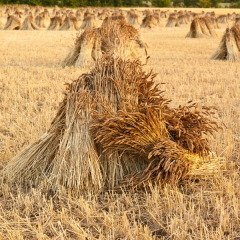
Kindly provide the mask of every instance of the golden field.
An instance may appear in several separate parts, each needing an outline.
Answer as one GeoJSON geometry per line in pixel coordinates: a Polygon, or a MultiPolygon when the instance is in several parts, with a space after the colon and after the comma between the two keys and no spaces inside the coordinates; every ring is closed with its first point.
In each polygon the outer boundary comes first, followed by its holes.
{"type": "MultiPolygon", "coordinates": [[[[14,190],[5,185],[0,185],[0,239],[135,239],[218,240],[222,239],[235,240],[240,240],[240,180],[239,176],[240,156],[239,150],[240,144],[240,62],[213,61],[209,59],[217,48],[227,25],[221,25],[216,38],[187,39],[185,37],[189,29],[189,25],[176,28],[165,28],[165,19],[160,26],[152,30],[140,29],[141,37],[147,44],[150,57],[146,69],[158,73],[155,83],[163,83],[162,88],[165,92],[165,96],[173,100],[172,104],[177,105],[183,104],[191,100],[203,104],[216,107],[224,127],[212,140],[213,151],[219,156],[226,159],[227,165],[226,169],[213,178],[192,182],[187,182],[178,187],[166,186],[163,190],[153,186],[149,192],[108,193],[98,196],[90,196],[86,198],[75,198],[67,196],[49,198],[37,189],[33,189],[29,192],[14,190]]],[[[42,31],[0,31],[0,138],[0,168],[25,147],[40,137],[48,128],[58,108],[58,104],[62,100],[66,82],[71,82],[89,69],[80,69],[71,67],[62,68],[61,63],[73,45],[77,32],[71,31],[42,31]]],[[[219,13],[236,11],[220,9],[219,13]]],[[[203,9],[193,9],[197,12],[203,9]]]]}

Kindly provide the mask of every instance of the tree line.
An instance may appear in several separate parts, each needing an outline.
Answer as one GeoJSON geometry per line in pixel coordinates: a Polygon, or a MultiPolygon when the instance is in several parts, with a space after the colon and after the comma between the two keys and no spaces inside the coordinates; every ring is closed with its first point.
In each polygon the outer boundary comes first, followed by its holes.
{"type": "Polygon", "coordinates": [[[226,1],[232,4],[232,7],[236,6],[240,6],[240,0],[0,0],[0,4],[27,4],[31,5],[50,6],[59,5],[57,6],[78,7],[92,6],[97,7],[134,7],[138,6],[139,7],[143,6],[164,7],[176,6],[189,7],[217,7],[219,2],[223,2],[226,1]]]}

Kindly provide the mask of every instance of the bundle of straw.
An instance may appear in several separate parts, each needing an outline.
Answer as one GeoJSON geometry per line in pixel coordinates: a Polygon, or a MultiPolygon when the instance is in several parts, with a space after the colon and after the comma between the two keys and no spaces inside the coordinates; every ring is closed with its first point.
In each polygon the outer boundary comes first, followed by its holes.
{"type": "Polygon", "coordinates": [[[132,26],[127,23],[124,17],[120,16],[106,17],[100,28],[91,28],[86,30],[76,39],[74,49],[71,51],[63,62],[63,66],[67,66],[86,67],[90,66],[94,62],[104,57],[119,57],[126,60],[129,59],[139,59],[145,64],[148,58],[146,48],[146,44],[144,44],[140,38],[138,31],[132,26]]]}
{"type": "Polygon", "coordinates": [[[231,28],[227,28],[223,36],[219,46],[217,50],[213,56],[212,55],[212,59],[219,60],[223,60],[236,61],[240,60],[240,23],[235,23],[233,27],[231,28]]]}
{"type": "Polygon", "coordinates": [[[150,28],[150,29],[158,26],[159,22],[159,19],[156,18],[155,15],[151,14],[149,14],[145,16],[142,21],[141,28],[150,28]]]}
{"type": "Polygon", "coordinates": [[[213,37],[217,36],[215,29],[215,22],[209,17],[196,17],[196,18],[192,20],[192,22],[190,26],[190,30],[186,37],[192,38],[209,37],[213,37]]]}
{"type": "Polygon", "coordinates": [[[78,79],[68,86],[65,97],[55,118],[46,134],[12,160],[1,173],[2,178],[11,184],[32,185],[36,186],[45,181],[49,189],[59,190],[63,188],[77,195],[94,191],[96,193],[105,189],[110,189],[122,187],[136,187],[151,181],[158,184],[170,183],[175,184],[190,176],[212,174],[214,169],[218,169],[219,161],[211,161],[208,156],[210,152],[209,144],[206,136],[219,129],[217,123],[212,120],[212,108],[200,108],[195,104],[189,104],[183,107],[171,108],[168,100],[163,97],[160,87],[154,84],[155,74],[145,72],[139,60],[134,61],[110,58],[100,60],[90,73],[81,75],[78,79]]]}
{"type": "Polygon", "coordinates": [[[169,15],[166,25],[166,27],[178,27],[179,25],[178,14],[174,13],[173,13],[169,15]]]}
{"type": "Polygon", "coordinates": [[[19,30],[21,27],[21,23],[20,18],[14,15],[9,15],[7,18],[6,25],[5,23],[4,30],[19,30]]]}
{"type": "Polygon", "coordinates": [[[35,23],[34,18],[31,12],[24,20],[20,29],[21,30],[39,30],[39,28],[35,23]]]}

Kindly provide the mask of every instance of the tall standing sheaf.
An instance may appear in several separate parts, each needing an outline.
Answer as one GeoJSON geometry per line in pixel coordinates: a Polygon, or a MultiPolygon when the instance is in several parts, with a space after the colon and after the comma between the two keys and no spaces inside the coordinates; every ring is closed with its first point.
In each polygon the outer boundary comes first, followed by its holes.
{"type": "Polygon", "coordinates": [[[123,59],[140,59],[144,63],[146,62],[148,57],[146,49],[146,45],[141,40],[138,32],[135,28],[127,23],[123,18],[109,17],[103,21],[101,28],[91,28],[84,31],[76,40],[74,48],[68,55],[64,61],[62,66],[66,66],[87,67],[92,66],[94,62],[103,57],[111,56],[114,57],[119,57],[123,59]]]}
{"type": "Polygon", "coordinates": [[[239,61],[240,59],[240,23],[236,23],[232,28],[227,28],[224,34],[220,43],[220,45],[215,53],[212,57],[212,59],[219,60],[239,61]]]}
{"type": "Polygon", "coordinates": [[[183,107],[175,108],[170,107],[169,100],[164,98],[158,85],[154,84],[155,74],[145,72],[141,63],[137,60],[132,61],[113,58],[106,58],[98,61],[93,69],[89,73],[81,75],[77,80],[68,85],[67,91],[58,111],[48,131],[37,141],[31,145],[9,162],[0,174],[3,179],[11,184],[39,186],[43,182],[47,184],[48,189],[59,190],[66,189],[76,195],[91,192],[97,193],[106,189],[112,189],[120,187],[131,187],[140,186],[149,181],[159,184],[170,183],[175,184],[190,176],[211,174],[217,170],[220,163],[208,157],[210,150],[207,135],[212,133],[218,129],[216,122],[212,121],[211,109],[201,108],[194,103],[183,107]]]}
{"type": "Polygon", "coordinates": [[[196,17],[196,18],[192,20],[192,22],[190,26],[190,30],[186,37],[192,38],[207,37],[213,37],[217,36],[215,29],[213,20],[209,17],[196,17]]]}

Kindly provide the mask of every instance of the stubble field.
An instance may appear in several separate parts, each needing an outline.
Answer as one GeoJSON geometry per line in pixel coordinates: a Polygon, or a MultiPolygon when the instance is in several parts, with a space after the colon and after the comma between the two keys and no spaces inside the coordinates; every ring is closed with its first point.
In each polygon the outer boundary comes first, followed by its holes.
{"type": "MultiPolygon", "coordinates": [[[[177,28],[164,28],[164,21],[161,26],[151,30],[140,29],[142,39],[148,44],[149,61],[145,68],[157,72],[156,83],[162,83],[162,88],[165,92],[165,96],[173,100],[172,104],[177,105],[184,104],[190,100],[210,106],[215,106],[218,110],[220,119],[225,125],[212,141],[213,150],[219,156],[225,158],[228,164],[226,170],[214,178],[195,182],[189,182],[178,188],[167,186],[163,189],[154,188],[149,192],[132,192],[121,194],[109,193],[96,197],[83,198],[77,199],[67,196],[55,199],[50,199],[35,188],[29,194],[10,189],[4,185],[0,186],[0,239],[157,239],[197,239],[201,240],[240,239],[240,180],[239,176],[240,156],[239,150],[240,144],[240,63],[209,60],[211,56],[217,48],[226,25],[217,30],[218,34],[217,38],[185,39],[190,25],[177,28]]],[[[62,100],[66,82],[71,82],[89,69],[67,68],[62,68],[61,63],[73,45],[77,32],[69,31],[46,31],[0,31],[0,165],[0,169],[22,149],[42,135],[48,128],[58,108],[58,104],[62,100]]]]}

